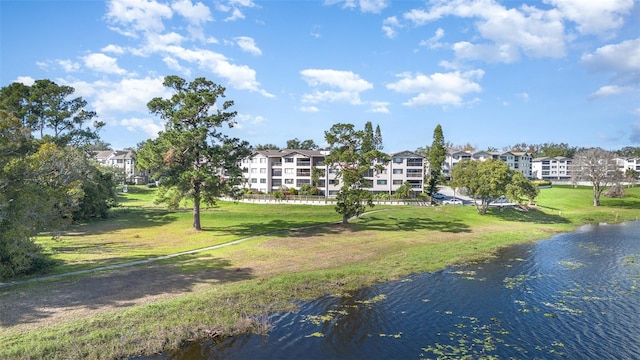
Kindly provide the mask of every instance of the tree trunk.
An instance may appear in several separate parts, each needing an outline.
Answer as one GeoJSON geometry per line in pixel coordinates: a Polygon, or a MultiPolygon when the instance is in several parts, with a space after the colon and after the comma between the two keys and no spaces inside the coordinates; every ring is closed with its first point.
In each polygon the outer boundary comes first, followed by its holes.
{"type": "Polygon", "coordinates": [[[347,224],[348,222],[348,217],[347,215],[343,215],[342,220],[342,224],[347,224]]]}
{"type": "Polygon", "coordinates": [[[195,185],[194,188],[194,194],[193,199],[194,203],[193,212],[193,227],[194,229],[199,231],[201,230],[200,215],[200,189],[199,185],[195,185]]]}

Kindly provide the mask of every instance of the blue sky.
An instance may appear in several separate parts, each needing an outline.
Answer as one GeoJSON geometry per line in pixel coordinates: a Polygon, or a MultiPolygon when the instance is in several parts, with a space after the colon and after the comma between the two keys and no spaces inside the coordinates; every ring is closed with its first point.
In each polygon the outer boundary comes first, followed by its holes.
{"type": "Polygon", "coordinates": [[[145,104],[155,96],[171,96],[161,84],[165,75],[177,75],[189,80],[202,76],[226,87],[226,99],[235,101],[237,126],[225,132],[254,144],[272,143],[283,147],[289,138],[310,139],[324,146],[324,132],[337,122],[351,123],[360,128],[368,121],[381,126],[385,151],[412,150],[431,143],[435,125],[442,124],[445,139],[455,144],[473,144],[479,151],[491,147],[501,148],[517,143],[568,143],[572,146],[598,146],[613,150],[628,146],[640,146],[640,2],[632,0],[556,0],[522,1],[471,0],[432,1],[338,0],[319,1],[185,0],[41,1],[0,0],[0,86],[19,81],[29,85],[37,78],[72,86],[107,125],[100,135],[115,148],[132,147],[163,129],[163,122],[149,113],[145,104]]]}

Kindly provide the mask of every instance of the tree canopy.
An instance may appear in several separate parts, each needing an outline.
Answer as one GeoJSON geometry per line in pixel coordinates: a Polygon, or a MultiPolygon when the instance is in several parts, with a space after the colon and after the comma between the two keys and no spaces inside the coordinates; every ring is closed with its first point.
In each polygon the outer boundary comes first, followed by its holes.
{"type": "Polygon", "coordinates": [[[217,104],[218,99],[225,97],[225,88],[201,77],[189,82],[177,76],[166,76],[163,85],[174,90],[174,94],[170,99],[154,98],[147,104],[150,112],[159,116],[166,121],[165,130],[159,134],[158,138],[144,143],[138,155],[138,161],[141,168],[152,169],[160,180],[159,202],[165,203],[171,208],[177,208],[182,200],[189,199],[193,201],[193,228],[201,231],[200,212],[201,202],[212,205],[220,197],[224,195],[234,196],[242,179],[242,171],[239,165],[241,159],[249,155],[251,150],[247,142],[223,134],[220,130],[223,126],[234,127],[236,111],[227,111],[234,105],[233,101],[226,100],[221,104],[217,104]]]}
{"type": "Polygon", "coordinates": [[[301,141],[297,138],[295,138],[287,141],[286,146],[287,149],[291,149],[312,150],[316,150],[320,147],[316,145],[312,139],[309,139],[301,141]]]}
{"type": "Polygon", "coordinates": [[[368,131],[358,130],[351,124],[339,123],[332,126],[330,130],[325,132],[325,138],[330,147],[330,153],[325,159],[326,163],[337,168],[336,178],[342,185],[337,195],[336,211],[342,215],[342,223],[347,223],[349,218],[361,215],[365,210],[367,206],[373,207],[373,194],[366,189],[369,185],[365,179],[365,175],[371,168],[374,163],[379,167],[388,162],[388,156],[377,149],[374,144],[366,141],[368,131]]]}
{"type": "Polygon", "coordinates": [[[437,185],[442,181],[442,167],[446,158],[446,152],[444,136],[442,131],[442,127],[439,123],[434,130],[433,137],[433,141],[428,153],[429,167],[429,174],[426,192],[430,196],[437,192],[437,185]]]}
{"type": "Polygon", "coordinates": [[[93,162],[88,152],[88,144],[99,140],[97,131],[104,124],[94,123],[94,127],[84,125],[96,115],[84,109],[86,102],[80,97],[72,98],[74,89],[67,86],[60,86],[49,80],[37,80],[32,87],[17,82],[0,89],[0,280],[45,269],[50,262],[33,239],[41,231],[55,232],[73,220],[96,217],[106,217],[108,209],[115,203],[115,180],[110,173],[93,162]]]}
{"type": "Polygon", "coordinates": [[[531,202],[537,195],[537,188],[519,172],[512,171],[507,164],[499,160],[494,159],[490,159],[485,161],[464,160],[455,165],[452,170],[452,177],[451,186],[461,189],[465,189],[468,195],[473,198],[477,210],[479,214],[485,214],[489,205],[493,200],[506,195],[513,200],[517,200],[521,197],[525,197],[531,202]]]}
{"type": "Polygon", "coordinates": [[[593,206],[600,206],[600,197],[603,191],[609,186],[615,183],[616,179],[620,176],[616,162],[614,160],[615,154],[609,151],[604,150],[600,148],[592,148],[579,151],[572,160],[572,168],[571,166],[572,180],[574,183],[583,182],[588,182],[592,184],[593,190],[593,206]]]}

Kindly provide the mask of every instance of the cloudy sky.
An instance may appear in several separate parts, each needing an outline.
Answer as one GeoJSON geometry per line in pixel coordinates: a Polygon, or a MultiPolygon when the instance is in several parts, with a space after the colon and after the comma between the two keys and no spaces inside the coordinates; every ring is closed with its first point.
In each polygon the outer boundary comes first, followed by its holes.
{"type": "Polygon", "coordinates": [[[470,143],[478,149],[499,148],[518,143],[566,142],[573,146],[598,146],[609,149],[640,145],[640,2],[632,0],[539,0],[535,1],[457,0],[411,1],[365,0],[289,1],[215,0],[157,0],[69,1],[1,0],[0,5],[0,86],[18,81],[29,85],[36,79],[47,79],[73,87],[107,125],[100,135],[115,148],[131,147],[163,130],[163,121],[149,113],[145,104],[153,98],[171,96],[161,84],[165,75],[177,75],[188,80],[204,77],[226,87],[226,100],[234,100],[237,125],[226,132],[256,145],[268,143],[284,146],[289,138],[312,139],[318,144],[325,145],[324,134],[335,122],[352,123],[361,129],[366,121],[380,125],[386,151],[412,150],[432,143],[433,128],[441,123],[446,140],[456,144],[470,143]]]}

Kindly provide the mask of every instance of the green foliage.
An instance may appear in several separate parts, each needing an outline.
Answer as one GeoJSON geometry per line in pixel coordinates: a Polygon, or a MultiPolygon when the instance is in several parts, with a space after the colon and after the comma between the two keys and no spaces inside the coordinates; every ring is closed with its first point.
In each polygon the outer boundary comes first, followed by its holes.
{"type": "Polygon", "coordinates": [[[509,168],[507,164],[499,160],[490,159],[485,161],[464,160],[456,164],[452,170],[452,177],[451,186],[462,189],[463,188],[467,190],[467,194],[476,200],[475,204],[478,213],[485,214],[491,200],[505,195],[507,191],[507,186],[511,181],[513,171],[509,168]]]}
{"type": "Polygon", "coordinates": [[[312,150],[316,150],[319,148],[314,142],[312,139],[309,139],[302,141],[296,138],[287,141],[286,146],[287,149],[291,149],[312,150]]]}
{"type": "Polygon", "coordinates": [[[189,83],[177,76],[167,76],[164,81],[164,86],[174,89],[174,94],[170,99],[154,98],[148,104],[149,110],[166,121],[165,131],[160,133],[158,139],[146,141],[138,154],[139,167],[154,170],[160,180],[159,201],[167,204],[169,208],[176,208],[184,198],[193,201],[193,228],[200,231],[200,208],[201,202],[212,205],[222,195],[238,197],[237,185],[242,182],[242,170],[238,165],[241,159],[251,154],[248,142],[226,136],[217,129],[223,126],[233,127],[236,112],[226,111],[233,105],[233,101],[226,101],[220,106],[216,104],[217,100],[224,97],[225,88],[203,78],[198,78],[189,83]]]}
{"type": "Polygon", "coordinates": [[[428,179],[427,189],[427,193],[430,196],[436,193],[438,184],[440,184],[442,179],[442,167],[446,158],[446,150],[444,137],[440,123],[438,124],[434,130],[432,146],[429,149],[429,153],[428,158],[430,171],[428,179]]]}
{"type": "Polygon", "coordinates": [[[410,183],[409,182],[405,182],[395,191],[395,195],[402,199],[410,198],[412,194],[412,187],[410,183]]]}
{"type": "Polygon", "coordinates": [[[350,218],[362,214],[367,206],[373,206],[371,192],[364,190],[368,185],[364,176],[371,168],[373,163],[376,163],[375,168],[380,168],[389,161],[388,156],[377,149],[375,145],[367,142],[367,131],[355,130],[354,125],[338,123],[332,126],[330,130],[325,132],[325,138],[331,149],[330,154],[326,157],[325,162],[338,167],[336,176],[340,181],[342,186],[337,195],[336,211],[343,215],[342,223],[347,223],[350,218]]]}
{"type": "Polygon", "coordinates": [[[552,182],[548,180],[535,180],[531,182],[533,183],[533,184],[539,187],[552,186],[552,182]]]}
{"type": "Polygon", "coordinates": [[[520,172],[517,171],[512,174],[511,182],[507,185],[506,190],[506,195],[511,199],[516,202],[520,202],[520,198],[524,198],[531,204],[536,197],[538,196],[539,192],[539,188],[528,179],[520,172]]]}

